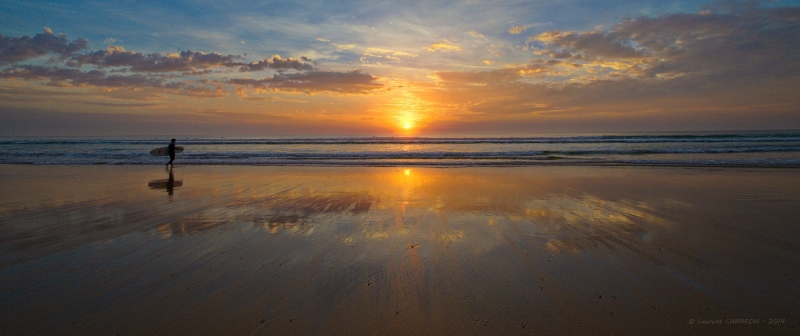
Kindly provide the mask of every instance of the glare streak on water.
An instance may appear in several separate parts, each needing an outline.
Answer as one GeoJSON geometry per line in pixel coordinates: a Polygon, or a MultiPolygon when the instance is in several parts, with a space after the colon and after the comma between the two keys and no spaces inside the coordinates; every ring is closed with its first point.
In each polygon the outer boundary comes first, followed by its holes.
{"type": "MultiPolygon", "coordinates": [[[[271,165],[321,165],[376,166],[416,165],[431,166],[468,166],[483,165],[496,166],[519,165],[657,165],[800,167],[800,132],[748,132],[720,134],[598,135],[519,137],[396,137],[256,138],[188,137],[178,138],[178,145],[186,148],[185,152],[178,155],[178,164],[271,165]]],[[[166,138],[0,138],[0,164],[163,164],[167,158],[150,156],[149,150],[167,145],[166,138]]]]}

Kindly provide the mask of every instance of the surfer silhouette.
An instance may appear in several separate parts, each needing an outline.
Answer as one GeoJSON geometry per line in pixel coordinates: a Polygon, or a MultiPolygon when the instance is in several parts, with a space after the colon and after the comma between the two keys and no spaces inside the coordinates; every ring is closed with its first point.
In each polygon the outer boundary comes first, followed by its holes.
{"type": "Polygon", "coordinates": [[[174,167],[173,162],[175,158],[176,152],[176,139],[172,137],[171,142],[168,146],[168,152],[170,159],[168,163],[164,165],[166,166],[170,166],[174,167]]]}

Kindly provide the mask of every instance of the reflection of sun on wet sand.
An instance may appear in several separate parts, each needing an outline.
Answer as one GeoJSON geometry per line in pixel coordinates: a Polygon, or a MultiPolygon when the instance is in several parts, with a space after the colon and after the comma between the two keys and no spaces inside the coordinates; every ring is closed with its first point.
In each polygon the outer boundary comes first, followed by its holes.
{"type": "Polygon", "coordinates": [[[796,307],[800,304],[796,219],[800,217],[800,179],[794,170],[729,170],[569,167],[435,169],[303,167],[183,167],[180,180],[193,181],[184,187],[147,167],[35,167],[3,166],[5,191],[0,197],[0,286],[3,290],[0,323],[11,334],[394,334],[600,334],[791,333],[798,328],[796,307]],[[698,326],[689,319],[729,319],[743,316],[785,318],[784,324],[698,326]],[[163,190],[172,188],[171,202],[165,202],[163,190]]]}

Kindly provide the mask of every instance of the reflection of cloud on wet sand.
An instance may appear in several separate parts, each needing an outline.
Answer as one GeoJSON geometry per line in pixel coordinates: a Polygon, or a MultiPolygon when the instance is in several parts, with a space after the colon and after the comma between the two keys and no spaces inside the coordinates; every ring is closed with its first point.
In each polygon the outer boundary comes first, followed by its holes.
{"type": "Polygon", "coordinates": [[[651,238],[651,234],[646,227],[640,224],[644,223],[665,227],[673,224],[668,220],[651,213],[652,208],[644,202],[633,202],[629,200],[613,201],[604,200],[592,195],[583,195],[577,198],[557,197],[549,199],[535,199],[528,202],[525,212],[525,217],[538,227],[541,233],[549,237],[546,244],[547,249],[553,252],[579,252],[588,247],[610,247],[620,245],[629,247],[632,242],[642,242],[651,238]]]}
{"type": "Polygon", "coordinates": [[[356,193],[335,193],[328,195],[315,195],[297,196],[287,193],[280,193],[271,197],[266,197],[250,201],[235,201],[236,206],[231,207],[227,205],[212,207],[190,216],[159,226],[158,231],[163,237],[194,233],[239,222],[248,222],[271,233],[276,233],[282,230],[289,234],[313,234],[313,223],[315,217],[328,214],[337,216],[349,214],[356,215],[369,211],[374,201],[370,196],[356,193]]]}
{"type": "Polygon", "coordinates": [[[231,201],[163,225],[158,230],[167,236],[196,232],[233,223],[249,223],[272,234],[279,233],[290,236],[314,236],[318,239],[333,239],[348,246],[381,242],[387,246],[409,246],[417,244],[431,244],[447,248],[458,247],[471,253],[484,254],[507,245],[506,235],[512,234],[527,239],[528,248],[552,252],[580,252],[589,249],[608,249],[621,248],[637,250],[654,237],[653,229],[668,230],[671,224],[658,208],[666,205],[680,206],[679,202],[668,198],[631,200],[616,196],[609,198],[586,188],[578,194],[566,186],[592,183],[588,180],[565,179],[549,176],[520,176],[500,177],[496,174],[463,174],[421,169],[378,169],[366,176],[343,176],[326,180],[305,176],[284,175],[280,177],[288,181],[304,180],[303,187],[289,183],[272,185],[273,189],[235,191],[231,201]]]}
{"type": "MultiPolygon", "coordinates": [[[[639,251],[661,231],[670,229],[671,221],[663,216],[663,208],[686,206],[673,199],[655,196],[633,200],[622,197],[620,193],[603,193],[607,188],[600,182],[557,175],[503,174],[486,174],[480,170],[468,174],[430,169],[377,169],[367,174],[344,173],[335,177],[286,172],[279,174],[247,177],[248,183],[263,187],[244,187],[235,182],[227,190],[215,188],[215,201],[201,211],[161,224],[157,231],[164,237],[194,233],[238,223],[247,223],[272,234],[280,233],[287,237],[306,237],[316,239],[333,239],[346,246],[380,244],[397,247],[425,244],[459,249],[469,253],[484,254],[506,246],[508,234],[525,243],[526,248],[553,253],[622,248],[639,251]],[[580,193],[575,188],[595,184],[598,193],[584,187],[580,193]]],[[[373,250],[375,257],[392,252],[383,247],[373,250]]],[[[626,188],[624,184],[616,184],[613,188],[626,188]]]]}
{"type": "MultiPolygon", "coordinates": [[[[552,252],[579,252],[589,249],[611,249],[619,247],[633,249],[653,238],[653,228],[668,229],[671,221],[661,217],[659,207],[678,202],[667,198],[630,200],[615,195],[611,198],[587,189],[577,194],[567,186],[591,183],[591,181],[532,175],[510,176],[477,173],[463,174],[421,169],[378,169],[366,176],[343,176],[326,180],[284,173],[281,178],[294,181],[303,180],[302,187],[288,183],[272,185],[273,189],[234,191],[230,203],[225,203],[162,225],[158,231],[167,236],[196,232],[239,222],[249,223],[270,233],[334,239],[348,246],[380,241],[389,246],[404,246],[424,243],[447,247],[460,247],[473,253],[483,254],[506,245],[504,235],[513,234],[531,238],[526,246],[552,252]]],[[[277,177],[269,176],[270,182],[277,177]]]]}
{"type": "Polygon", "coordinates": [[[325,214],[345,214],[358,215],[369,211],[375,200],[369,194],[349,193],[334,193],[329,195],[312,195],[301,197],[289,197],[270,202],[268,210],[252,219],[254,223],[268,229],[270,233],[276,233],[278,229],[282,228],[290,230],[297,225],[303,225],[311,220],[315,216],[325,214]]]}

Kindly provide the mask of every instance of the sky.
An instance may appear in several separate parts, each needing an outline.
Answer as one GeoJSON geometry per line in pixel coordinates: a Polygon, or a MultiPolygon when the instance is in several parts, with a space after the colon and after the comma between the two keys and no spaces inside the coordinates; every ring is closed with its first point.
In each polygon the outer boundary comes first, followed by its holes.
{"type": "Polygon", "coordinates": [[[413,136],[526,135],[548,133],[773,130],[800,130],[800,1],[665,1],[661,0],[465,1],[239,1],[217,0],[139,1],[3,0],[0,9],[0,136],[230,135],[262,136],[379,135],[413,136]]]}

